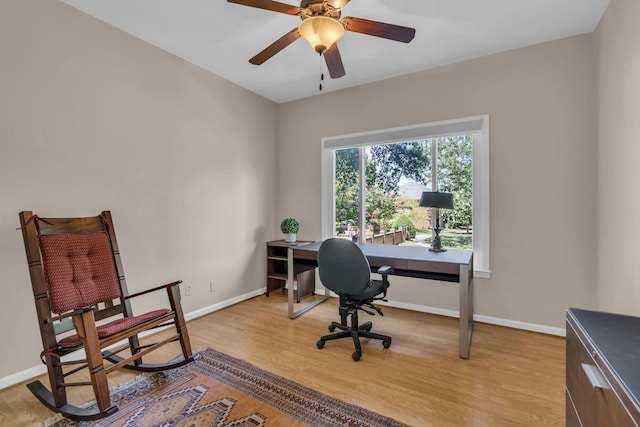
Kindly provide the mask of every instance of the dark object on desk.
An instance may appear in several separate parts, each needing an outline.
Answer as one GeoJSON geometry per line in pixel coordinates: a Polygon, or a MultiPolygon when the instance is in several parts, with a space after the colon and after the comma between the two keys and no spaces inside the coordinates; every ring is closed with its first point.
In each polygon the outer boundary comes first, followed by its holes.
{"type": "Polygon", "coordinates": [[[419,204],[420,207],[429,207],[434,208],[436,220],[435,225],[433,228],[435,235],[430,250],[436,252],[443,252],[447,249],[442,248],[440,234],[441,229],[440,226],[440,222],[439,209],[453,209],[453,196],[451,193],[437,192],[423,192],[419,204]]]}
{"type": "Polygon", "coordinates": [[[48,408],[73,420],[95,420],[109,415],[119,410],[111,401],[107,375],[122,367],[143,371],[160,371],[184,365],[194,360],[180,301],[179,281],[130,295],[127,290],[110,211],[105,211],[96,217],[74,218],[40,218],[28,211],[20,212],[20,220],[44,351],[39,355],[47,367],[51,391],[38,380],[27,384],[31,392],[48,408]],[[168,307],[133,317],[131,306],[131,299],[160,290],[167,292],[168,307]],[[145,364],[142,356],[172,341],[179,341],[183,357],[163,364],[145,364]],[[67,399],[67,386],[92,386],[97,408],[83,408],[72,405],[67,399]],[[140,345],[138,334],[165,326],[172,326],[173,335],[152,344],[140,345]],[[87,368],[90,382],[73,382],[68,376],[87,368]],[[62,361],[61,357],[84,350],[86,359],[76,360],[83,355],[76,353],[73,361],[62,361]],[[123,357],[117,354],[126,350],[132,355],[123,357]],[[128,341],[127,345],[112,346],[122,341],[128,341]]]}
{"type": "Polygon", "coordinates": [[[567,427],[580,426],[614,426],[619,427],[640,425],[640,318],[616,314],[568,308],[567,313],[566,354],[566,423],[567,427]]]}
{"type": "Polygon", "coordinates": [[[336,328],[342,331],[321,337],[317,344],[318,349],[323,349],[326,341],[349,337],[353,339],[355,351],[352,355],[353,361],[358,361],[362,355],[362,350],[359,338],[363,337],[383,340],[383,347],[388,349],[391,344],[391,337],[371,332],[372,325],[370,321],[359,326],[358,311],[362,310],[371,315],[376,313],[363,308],[364,306],[376,311],[379,315],[383,315],[382,311],[372,303],[376,300],[384,300],[389,283],[387,277],[392,268],[384,265],[377,270],[382,276],[382,280],[372,280],[370,276],[370,267],[367,259],[359,247],[350,240],[338,238],[324,240],[318,251],[318,258],[319,276],[324,286],[340,296],[340,309],[341,323],[332,322],[328,331],[333,332],[336,328]],[[351,316],[351,325],[346,319],[351,316]]]}

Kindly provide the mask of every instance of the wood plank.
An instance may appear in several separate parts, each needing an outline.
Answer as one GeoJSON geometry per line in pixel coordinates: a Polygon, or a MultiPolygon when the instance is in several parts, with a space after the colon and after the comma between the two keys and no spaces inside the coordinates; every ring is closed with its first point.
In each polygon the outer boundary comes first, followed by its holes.
{"type": "MultiPolygon", "coordinates": [[[[328,342],[323,350],[316,349],[316,340],[326,333],[329,322],[338,319],[337,301],[334,297],[294,320],[287,319],[287,297],[280,293],[272,293],[270,297],[260,296],[188,322],[192,346],[196,349],[207,346],[250,362],[257,366],[328,394],[414,426],[514,426],[518,425],[563,426],[565,418],[565,342],[564,338],[480,323],[475,324],[470,360],[458,358],[458,319],[387,307],[383,307],[385,317],[362,315],[362,320],[373,320],[373,330],[394,337],[391,347],[385,351],[380,342],[363,340],[363,355],[359,362],[351,361],[352,343],[349,339],[328,342]]],[[[0,425],[32,425],[53,415],[33,397],[23,384],[0,391],[0,425]]],[[[161,362],[180,353],[174,342],[153,353],[148,362],[161,362]]],[[[120,370],[108,376],[111,386],[134,378],[135,373],[120,370]]],[[[70,395],[77,401],[89,400],[91,394],[74,391],[70,395]]]]}

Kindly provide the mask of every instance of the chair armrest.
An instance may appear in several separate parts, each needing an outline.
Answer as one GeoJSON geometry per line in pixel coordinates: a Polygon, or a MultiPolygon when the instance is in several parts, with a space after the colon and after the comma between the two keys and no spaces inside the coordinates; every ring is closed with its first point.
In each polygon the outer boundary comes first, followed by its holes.
{"type": "Polygon", "coordinates": [[[183,282],[181,281],[183,280],[179,280],[164,285],[149,289],[136,293],[129,295],[123,298],[126,300],[143,295],[149,293],[168,288],[174,286],[178,285],[183,282]]]}
{"type": "Polygon", "coordinates": [[[392,272],[393,272],[393,268],[390,266],[385,265],[378,268],[377,273],[382,275],[384,279],[386,276],[392,272]]]}
{"type": "Polygon", "coordinates": [[[59,321],[72,316],[81,314],[84,312],[88,311],[92,311],[95,307],[96,306],[89,306],[77,309],[76,309],[72,311],[61,314],[44,320],[44,323],[53,323],[57,321],[59,321]]]}
{"type": "Polygon", "coordinates": [[[385,265],[378,268],[377,273],[381,275],[382,276],[383,288],[383,295],[381,299],[383,299],[386,297],[386,293],[389,286],[388,276],[392,271],[393,273],[393,268],[390,266],[385,265]]]}

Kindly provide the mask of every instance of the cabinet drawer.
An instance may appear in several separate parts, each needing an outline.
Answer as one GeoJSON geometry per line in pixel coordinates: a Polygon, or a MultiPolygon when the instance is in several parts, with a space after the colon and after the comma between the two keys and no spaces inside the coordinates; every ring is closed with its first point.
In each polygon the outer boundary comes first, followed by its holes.
{"type": "MultiPolygon", "coordinates": [[[[611,373],[605,372],[606,368],[587,340],[582,340],[569,322],[567,328],[567,351],[566,358],[567,382],[568,404],[573,403],[582,426],[601,426],[605,427],[614,426],[618,427],[637,426],[612,388],[593,387],[582,365],[594,367],[595,373],[603,378],[607,387],[611,387],[606,379],[611,373]]],[[[566,425],[570,425],[571,420],[568,416],[566,425]]]]}

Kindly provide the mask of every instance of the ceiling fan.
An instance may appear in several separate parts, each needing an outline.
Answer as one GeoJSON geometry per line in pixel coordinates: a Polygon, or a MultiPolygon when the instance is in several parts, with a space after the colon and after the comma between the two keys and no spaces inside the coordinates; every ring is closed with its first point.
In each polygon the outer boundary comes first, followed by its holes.
{"type": "Polygon", "coordinates": [[[345,71],[337,44],[344,34],[345,30],[384,38],[405,43],[409,43],[415,37],[415,29],[407,27],[374,21],[350,16],[340,19],[342,8],[351,0],[301,0],[300,7],[270,0],[227,0],[228,2],[272,11],[286,14],[299,16],[302,20],[301,24],[274,42],[249,60],[250,64],[261,65],[300,37],[305,38],[319,54],[324,56],[331,79],[345,76],[345,71]]]}

